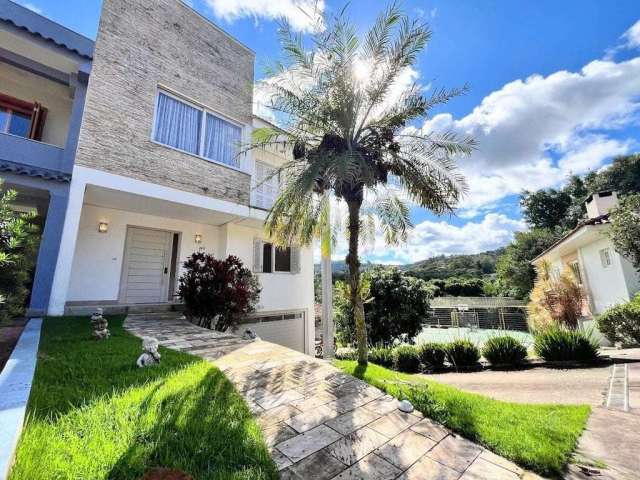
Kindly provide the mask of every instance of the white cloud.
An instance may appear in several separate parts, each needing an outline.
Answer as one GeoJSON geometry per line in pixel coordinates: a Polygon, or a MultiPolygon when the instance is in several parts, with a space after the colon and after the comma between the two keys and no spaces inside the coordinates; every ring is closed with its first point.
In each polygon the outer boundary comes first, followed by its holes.
{"type": "Polygon", "coordinates": [[[635,24],[630,27],[622,36],[622,40],[624,41],[624,46],[627,48],[640,48],[640,19],[635,24]]]}
{"type": "Polygon", "coordinates": [[[324,10],[324,0],[205,0],[206,4],[212,9],[215,15],[228,21],[233,21],[240,18],[250,17],[256,19],[263,18],[269,20],[286,19],[294,30],[306,32],[312,31],[322,25],[322,14],[324,10]]]}
{"type": "Polygon", "coordinates": [[[530,190],[558,185],[571,173],[581,174],[598,168],[611,156],[626,153],[632,146],[632,142],[612,139],[602,132],[621,128],[635,121],[640,108],[640,57],[621,63],[597,60],[588,64],[579,72],[559,71],[546,77],[534,75],[524,80],[516,80],[491,93],[467,116],[456,121],[450,114],[440,114],[424,123],[423,131],[441,131],[450,129],[460,134],[475,136],[480,148],[470,157],[461,160],[460,165],[470,184],[470,193],[463,203],[464,208],[479,208],[526,189],[530,190]]]}
{"type": "MultiPolygon", "coordinates": [[[[515,231],[525,230],[526,226],[523,221],[510,219],[505,214],[493,213],[487,213],[482,219],[476,222],[471,221],[461,226],[450,225],[446,220],[436,221],[425,221],[418,224],[410,233],[407,244],[392,248],[386,247],[380,238],[377,242],[375,248],[365,253],[365,258],[374,262],[381,261],[385,263],[409,263],[418,261],[438,255],[463,254],[477,253],[502,247],[510,242],[515,231]]],[[[338,255],[339,259],[345,255],[338,255]]]]}

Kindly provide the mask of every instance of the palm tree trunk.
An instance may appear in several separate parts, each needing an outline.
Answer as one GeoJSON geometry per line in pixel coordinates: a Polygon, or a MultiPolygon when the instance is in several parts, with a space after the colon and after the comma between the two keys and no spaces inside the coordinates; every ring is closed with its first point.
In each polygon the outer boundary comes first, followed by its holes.
{"type": "Polygon", "coordinates": [[[367,334],[365,322],[364,309],[360,281],[360,265],[358,252],[360,227],[360,209],[362,201],[354,200],[347,201],[349,213],[349,248],[346,262],[349,268],[350,290],[350,301],[355,321],[358,360],[358,364],[363,365],[367,365],[368,355],[368,351],[367,334]]]}

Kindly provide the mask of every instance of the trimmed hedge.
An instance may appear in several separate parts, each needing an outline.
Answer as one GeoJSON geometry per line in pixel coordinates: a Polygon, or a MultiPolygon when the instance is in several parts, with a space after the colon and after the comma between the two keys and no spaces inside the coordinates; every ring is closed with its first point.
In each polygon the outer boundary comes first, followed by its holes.
{"type": "Polygon", "coordinates": [[[512,336],[506,335],[491,337],[484,345],[482,353],[486,360],[495,365],[519,365],[523,363],[527,356],[527,349],[522,343],[512,336]]]}
{"type": "Polygon", "coordinates": [[[373,347],[369,352],[368,360],[372,363],[388,368],[393,367],[393,349],[389,347],[373,347]]]}
{"type": "Polygon", "coordinates": [[[477,346],[469,340],[463,339],[458,339],[446,345],[446,359],[455,367],[468,367],[476,365],[480,358],[480,352],[477,346]]]}
{"type": "Polygon", "coordinates": [[[418,352],[421,363],[426,367],[437,370],[443,369],[446,355],[446,345],[441,343],[431,342],[418,345],[418,352]]]}
{"type": "Polygon", "coordinates": [[[535,334],[534,347],[535,353],[547,361],[564,361],[591,362],[597,360],[599,356],[598,351],[598,342],[593,338],[591,334],[580,330],[572,330],[565,327],[557,326],[551,326],[535,334]]]}
{"type": "Polygon", "coordinates": [[[640,293],[629,302],[609,308],[601,315],[597,319],[598,328],[607,339],[612,343],[619,342],[626,344],[640,344],[640,293]]]}
{"type": "Polygon", "coordinates": [[[420,371],[420,359],[417,348],[411,345],[401,345],[393,349],[393,368],[401,372],[410,373],[415,373],[420,371]]]}

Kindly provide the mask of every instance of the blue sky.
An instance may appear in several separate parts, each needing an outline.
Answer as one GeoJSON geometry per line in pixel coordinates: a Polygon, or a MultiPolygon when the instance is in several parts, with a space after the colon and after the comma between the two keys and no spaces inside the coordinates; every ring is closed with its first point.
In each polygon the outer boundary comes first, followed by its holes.
{"type": "MultiPolygon", "coordinates": [[[[411,212],[416,225],[407,245],[391,249],[378,242],[366,252],[369,260],[396,263],[414,261],[438,254],[473,253],[507,244],[516,230],[523,229],[517,195],[523,188],[532,189],[559,186],[568,174],[603,168],[614,155],[640,150],[640,2],[633,0],[606,2],[599,0],[528,1],[500,0],[445,0],[441,1],[403,1],[402,6],[411,16],[424,18],[430,25],[434,36],[409,78],[431,88],[470,85],[470,92],[440,109],[423,125],[416,125],[426,131],[451,130],[476,136],[480,150],[460,164],[472,188],[456,217],[438,218],[416,207],[411,212]]],[[[329,13],[340,10],[345,2],[305,0],[192,0],[189,4],[256,51],[256,79],[261,78],[265,64],[278,56],[275,18],[284,14],[300,31],[308,28],[306,16],[300,14],[300,5],[309,10],[310,3],[329,13]]],[[[100,0],[33,0],[19,2],[88,37],[95,38],[101,4],[100,0]]],[[[349,15],[360,28],[369,26],[385,2],[351,1],[349,15]]]]}

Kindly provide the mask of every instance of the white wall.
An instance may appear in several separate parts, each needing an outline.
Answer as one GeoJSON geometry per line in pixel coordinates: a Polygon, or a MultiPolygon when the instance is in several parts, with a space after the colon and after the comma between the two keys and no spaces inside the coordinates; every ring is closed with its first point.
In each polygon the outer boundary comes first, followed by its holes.
{"type": "Polygon", "coordinates": [[[118,298],[127,225],[160,229],[181,233],[179,257],[178,266],[199,247],[194,242],[195,233],[200,233],[203,239],[202,246],[209,252],[220,255],[218,237],[220,228],[212,226],[141,214],[87,205],[83,205],[68,294],[67,301],[116,301],[118,298]],[[108,231],[105,235],[98,232],[98,225],[102,221],[109,222],[108,231]]]}
{"type": "Polygon", "coordinates": [[[64,147],[66,142],[69,119],[71,114],[72,100],[69,87],[51,81],[25,71],[0,62],[0,92],[18,99],[29,102],[39,102],[48,110],[42,137],[42,142],[64,147]]]}
{"type": "MultiPolygon", "coordinates": [[[[306,310],[307,352],[312,352],[313,342],[315,338],[314,323],[314,301],[313,280],[314,272],[312,247],[305,247],[301,249],[300,258],[301,269],[299,274],[281,273],[257,273],[262,289],[258,311],[306,310]]],[[[226,245],[227,255],[232,254],[238,256],[248,268],[252,268],[253,262],[253,243],[255,238],[263,238],[262,230],[234,224],[228,224],[220,228],[221,238],[221,245],[226,245]]]]}
{"type": "Polygon", "coordinates": [[[621,261],[622,259],[616,252],[608,238],[603,238],[599,240],[581,248],[582,257],[587,275],[593,303],[595,309],[594,314],[599,314],[609,307],[616,304],[625,302],[629,300],[629,292],[625,281],[625,277],[621,261]],[[609,248],[612,260],[612,265],[606,268],[603,267],[600,256],[600,249],[609,248]]]}

